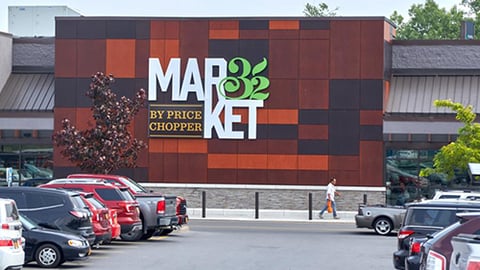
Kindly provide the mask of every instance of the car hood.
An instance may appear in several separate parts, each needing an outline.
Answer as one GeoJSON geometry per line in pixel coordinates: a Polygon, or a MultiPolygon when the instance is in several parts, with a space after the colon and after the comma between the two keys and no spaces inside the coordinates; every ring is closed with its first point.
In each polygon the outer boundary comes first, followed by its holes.
{"type": "Polygon", "coordinates": [[[43,236],[48,237],[54,238],[52,237],[60,238],[64,238],[68,240],[74,240],[85,241],[85,239],[75,234],[70,233],[65,231],[54,230],[46,228],[41,227],[37,227],[29,230],[25,230],[24,228],[23,232],[28,233],[40,235],[39,234],[45,235],[43,236]]]}

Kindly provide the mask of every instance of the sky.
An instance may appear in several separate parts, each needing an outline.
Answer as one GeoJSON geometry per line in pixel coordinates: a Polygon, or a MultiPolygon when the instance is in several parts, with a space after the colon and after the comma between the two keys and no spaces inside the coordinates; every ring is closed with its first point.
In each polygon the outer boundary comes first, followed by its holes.
{"type": "MultiPolygon", "coordinates": [[[[408,10],[412,4],[424,4],[426,0],[304,0],[179,0],[80,0],[0,0],[0,32],[8,32],[8,6],[67,6],[85,16],[135,16],[162,17],[243,17],[247,16],[256,17],[297,16],[304,16],[303,11],[306,3],[317,5],[325,2],[332,10],[338,7],[337,16],[378,16],[389,17],[396,9],[403,17],[408,17],[408,10]]],[[[447,9],[459,4],[462,0],[434,0],[438,5],[447,9]]]]}

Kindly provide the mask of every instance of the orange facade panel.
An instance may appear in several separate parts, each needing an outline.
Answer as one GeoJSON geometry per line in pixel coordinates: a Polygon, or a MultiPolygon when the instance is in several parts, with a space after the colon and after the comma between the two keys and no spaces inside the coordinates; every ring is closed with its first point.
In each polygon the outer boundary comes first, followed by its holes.
{"type": "Polygon", "coordinates": [[[209,32],[209,39],[239,39],[239,30],[221,29],[210,29],[209,32]]]}
{"type": "Polygon", "coordinates": [[[233,154],[208,154],[207,163],[208,169],[236,169],[237,167],[238,159],[237,155],[233,154]]]}
{"type": "Polygon", "coordinates": [[[298,30],[300,25],[298,20],[270,20],[269,23],[269,29],[272,30],[298,30]]]}
{"type": "Polygon", "coordinates": [[[329,157],[326,155],[299,155],[298,158],[298,169],[301,170],[315,170],[328,171],[329,167],[329,157]]]}
{"type": "Polygon", "coordinates": [[[113,74],[117,78],[135,78],[135,40],[125,39],[107,39],[106,44],[106,74],[113,74]]]}
{"type": "Polygon", "coordinates": [[[202,139],[179,139],[178,142],[178,153],[207,153],[208,144],[206,143],[209,141],[202,139]]]}
{"type": "Polygon", "coordinates": [[[178,153],[178,143],[179,139],[167,138],[169,139],[162,138],[162,139],[164,142],[164,153],[178,153]]]}
{"type": "Polygon", "coordinates": [[[289,110],[275,109],[269,109],[268,112],[268,123],[271,124],[298,124],[298,110],[293,110],[287,109],[289,110]]]}
{"type": "Polygon", "coordinates": [[[162,139],[159,139],[155,138],[153,139],[149,139],[148,142],[148,152],[151,153],[163,153],[164,151],[164,144],[162,139]]]}
{"type": "Polygon", "coordinates": [[[297,155],[268,155],[268,169],[273,169],[273,170],[277,169],[286,170],[294,170],[298,169],[298,159],[297,155]]]}
{"type": "Polygon", "coordinates": [[[237,168],[240,169],[265,169],[267,166],[267,155],[263,154],[238,154],[238,163],[237,168]]]}

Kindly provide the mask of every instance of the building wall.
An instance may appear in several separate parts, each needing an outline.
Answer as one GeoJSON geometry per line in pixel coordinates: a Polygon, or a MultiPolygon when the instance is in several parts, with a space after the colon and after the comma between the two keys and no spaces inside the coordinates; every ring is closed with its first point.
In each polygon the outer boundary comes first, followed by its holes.
{"type": "MultiPolygon", "coordinates": [[[[269,97],[257,113],[257,139],[226,140],[214,135],[212,139],[148,138],[148,108],[142,109],[135,119],[132,130],[135,136],[148,142],[148,150],[141,154],[135,169],[126,169],[118,172],[132,177],[140,182],[165,183],[325,185],[331,176],[336,176],[345,186],[383,186],[383,116],[384,92],[388,91],[388,53],[392,26],[381,18],[246,18],[242,19],[212,18],[173,19],[151,18],[84,18],[56,18],[55,95],[55,130],[59,130],[61,120],[67,116],[79,129],[92,127],[90,108],[91,102],[85,96],[91,75],[98,71],[115,74],[116,82],[113,87],[118,96],[132,97],[139,88],[148,89],[148,58],[158,58],[163,65],[173,58],[182,58],[182,68],[188,58],[197,58],[203,75],[203,60],[208,57],[222,57],[228,60],[240,55],[252,63],[258,63],[264,57],[269,61],[265,76],[269,78],[269,97]]],[[[56,178],[77,170],[60,155],[57,147],[54,153],[56,178]]],[[[244,120],[233,128],[246,131],[246,110],[237,110],[244,120]]],[[[167,104],[171,102],[171,93],[158,93],[157,101],[167,104]]]]}
{"type": "Polygon", "coordinates": [[[6,33],[0,32],[0,63],[2,63],[0,66],[0,92],[8,79],[12,70],[12,45],[13,47],[12,35],[6,33]]]}

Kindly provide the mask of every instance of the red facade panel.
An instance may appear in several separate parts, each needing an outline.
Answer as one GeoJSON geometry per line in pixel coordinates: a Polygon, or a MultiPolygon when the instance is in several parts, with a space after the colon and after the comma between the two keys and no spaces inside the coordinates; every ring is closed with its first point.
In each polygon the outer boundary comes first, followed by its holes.
{"type": "Polygon", "coordinates": [[[361,56],[361,21],[345,21],[335,20],[330,23],[331,28],[330,31],[330,56],[331,60],[330,71],[330,79],[356,79],[360,78],[361,56]]]}
{"type": "Polygon", "coordinates": [[[384,49],[384,44],[383,42],[384,38],[383,34],[384,22],[382,21],[362,21],[361,24],[361,68],[360,66],[361,73],[360,77],[363,79],[382,79],[384,76],[384,58],[378,56],[383,55],[384,49]]]}
{"type": "Polygon", "coordinates": [[[76,62],[77,50],[77,41],[69,39],[56,39],[55,42],[55,76],[58,78],[62,77],[67,78],[71,78],[76,77],[77,72],[76,65],[71,64],[76,62]]]}
{"type": "Polygon", "coordinates": [[[97,72],[104,72],[106,69],[106,40],[77,40],[77,55],[76,59],[77,73],[77,77],[84,78],[90,78],[92,74],[94,74],[97,72]]]}

